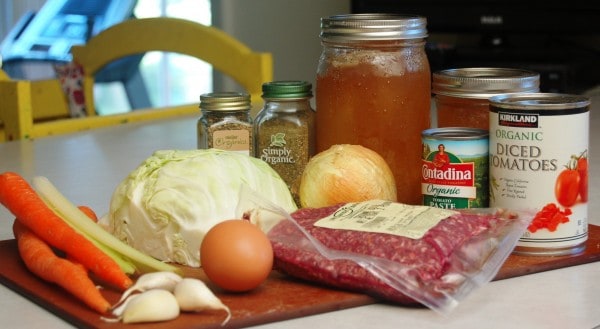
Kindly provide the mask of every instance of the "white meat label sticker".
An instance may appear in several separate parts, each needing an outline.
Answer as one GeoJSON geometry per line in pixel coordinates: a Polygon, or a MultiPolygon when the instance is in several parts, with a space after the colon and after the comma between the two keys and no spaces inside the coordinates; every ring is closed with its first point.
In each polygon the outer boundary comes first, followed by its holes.
{"type": "Polygon", "coordinates": [[[459,212],[440,208],[425,206],[416,206],[382,200],[371,200],[369,201],[354,203],[347,203],[332,214],[317,221],[314,225],[318,227],[390,234],[416,239],[422,238],[431,228],[435,226],[442,220],[458,213],[459,212]]]}

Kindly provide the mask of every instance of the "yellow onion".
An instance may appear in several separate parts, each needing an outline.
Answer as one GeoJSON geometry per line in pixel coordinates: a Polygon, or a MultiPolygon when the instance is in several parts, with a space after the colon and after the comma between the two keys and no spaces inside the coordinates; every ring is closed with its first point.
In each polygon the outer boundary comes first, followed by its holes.
{"type": "Polygon", "coordinates": [[[305,167],[301,180],[299,191],[301,206],[315,208],[328,206],[340,203],[357,202],[376,199],[397,201],[396,188],[394,177],[388,165],[382,157],[376,152],[363,146],[343,144],[344,145],[334,145],[327,150],[321,152],[313,157],[305,167]]]}

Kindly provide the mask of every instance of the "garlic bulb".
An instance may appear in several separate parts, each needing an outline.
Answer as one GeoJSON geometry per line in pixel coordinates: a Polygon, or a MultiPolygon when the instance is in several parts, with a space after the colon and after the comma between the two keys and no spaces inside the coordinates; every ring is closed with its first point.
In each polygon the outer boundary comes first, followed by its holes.
{"type": "Polygon", "coordinates": [[[304,170],[301,180],[299,191],[301,206],[315,208],[328,206],[340,203],[355,202],[377,199],[393,201],[397,201],[396,188],[394,177],[388,165],[382,157],[374,151],[359,145],[342,144],[344,145],[334,145],[328,149],[314,156],[308,163],[304,170]]]}

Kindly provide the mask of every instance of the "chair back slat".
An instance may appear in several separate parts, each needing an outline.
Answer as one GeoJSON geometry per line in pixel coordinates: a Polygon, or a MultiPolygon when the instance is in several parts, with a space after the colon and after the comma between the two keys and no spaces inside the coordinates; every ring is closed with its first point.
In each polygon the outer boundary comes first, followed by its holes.
{"type": "Polygon", "coordinates": [[[261,103],[262,84],[273,79],[273,61],[270,53],[256,52],[238,40],[217,28],[178,18],[158,17],[157,18],[131,19],[115,25],[90,38],[86,44],[72,47],[73,61],[83,67],[83,89],[88,117],[80,118],[70,118],[68,101],[58,80],[29,81],[21,80],[7,80],[0,77],[0,124],[4,123],[4,135],[0,126],[0,141],[28,138],[34,138],[80,131],[113,125],[146,120],[157,120],[175,116],[198,114],[198,104],[151,109],[140,109],[126,113],[101,116],[96,113],[94,99],[94,90],[95,76],[104,66],[116,60],[132,55],[155,51],[171,52],[195,57],[212,65],[214,69],[223,73],[234,80],[250,94],[253,104],[261,103]]]}

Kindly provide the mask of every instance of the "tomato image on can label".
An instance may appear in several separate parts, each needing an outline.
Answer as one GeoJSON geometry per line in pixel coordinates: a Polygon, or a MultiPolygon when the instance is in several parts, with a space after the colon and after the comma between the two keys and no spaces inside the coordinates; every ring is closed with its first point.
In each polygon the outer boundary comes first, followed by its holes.
{"type": "Polygon", "coordinates": [[[490,177],[490,207],[532,211],[533,218],[528,228],[519,241],[514,253],[533,255],[558,255],[578,253],[584,250],[588,226],[588,155],[589,133],[589,100],[580,96],[541,93],[517,96],[510,95],[494,97],[490,100],[490,177]]]}

